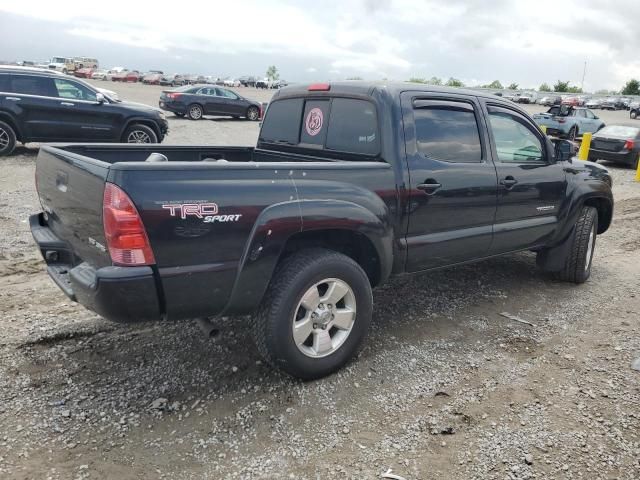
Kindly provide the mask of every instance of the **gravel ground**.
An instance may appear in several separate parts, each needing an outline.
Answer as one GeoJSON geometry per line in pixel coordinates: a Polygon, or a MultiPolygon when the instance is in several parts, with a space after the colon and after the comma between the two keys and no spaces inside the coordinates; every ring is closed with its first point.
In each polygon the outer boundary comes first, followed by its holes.
{"type": "MultiPolygon", "coordinates": [[[[125,326],[107,322],[69,301],[48,278],[28,232],[27,215],[40,209],[33,185],[35,147],[19,149],[18,155],[0,161],[0,346],[0,478],[33,479],[106,478],[229,479],[376,479],[389,470],[405,479],[640,479],[640,373],[630,366],[640,355],[640,184],[634,182],[632,170],[611,166],[617,203],[612,228],[598,240],[591,281],[579,286],[558,283],[536,269],[532,254],[519,254],[420,276],[398,278],[375,291],[375,312],[371,335],[359,358],[337,374],[316,382],[297,382],[263,365],[252,345],[247,318],[221,319],[222,333],[216,340],[205,339],[193,323],[159,323],[125,326]],[[498,315],[505,311],[535,324],[531,326],[498,315]]],[[[258,129],[255,123],[221,119],[192,122],[171,117],[170,143],[254,144],[258,129]]],[[[155,104],[159,87],[105,84],[125,98],[155,104]]],[[[241,88],[247,96],[266,101],[271,93],[241,88]]],[[[606,113],[608,123],[628,121],[626,112],[606,113]]]]}

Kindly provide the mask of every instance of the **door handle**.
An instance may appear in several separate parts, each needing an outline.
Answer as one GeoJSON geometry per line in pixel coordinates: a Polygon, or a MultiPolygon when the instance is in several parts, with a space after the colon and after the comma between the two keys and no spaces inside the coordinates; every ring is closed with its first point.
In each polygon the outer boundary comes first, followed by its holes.
{"type": "Polygon", "coordinates": [[[66,102],[61,102],[60,105],[69,106],[75,106],[75,104],[74,103],[66,102]]]}
{"type": "Polygon", "coordinates": [[[438,190],[442,186],[441,184],[432,179],[429,179],[424,182],[426,183],[419,184],[415,187],[420,190],[421,190],[427,194],[428,195],[433,195],[437,189],[438,190]]]}
{"type": "Polygon", "coordinates": [[[5,96],[6,100],[15,101],[20,101],[21,99],[22,98],[14,97],[6,97],[5,96]]]}
{"type": "Polygon", "coordinates": [[[499,182],[502,185],[508,190],[514,187],[518,182],[513,176],[508,176],[499,182]]]}

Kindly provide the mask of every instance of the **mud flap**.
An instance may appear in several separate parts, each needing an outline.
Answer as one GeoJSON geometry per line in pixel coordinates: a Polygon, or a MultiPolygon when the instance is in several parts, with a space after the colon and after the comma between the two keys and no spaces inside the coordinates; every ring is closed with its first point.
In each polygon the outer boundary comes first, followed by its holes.
{"type": "Polygon", "coordinates": [[[565,240],[560,244],[553,247],[542,250],[537,254],[536,261],[538,267],[547,272],[560,272],[565,266],[566,259],[569,255],[575,239],[575,226],[574,226],[565,240]]]}

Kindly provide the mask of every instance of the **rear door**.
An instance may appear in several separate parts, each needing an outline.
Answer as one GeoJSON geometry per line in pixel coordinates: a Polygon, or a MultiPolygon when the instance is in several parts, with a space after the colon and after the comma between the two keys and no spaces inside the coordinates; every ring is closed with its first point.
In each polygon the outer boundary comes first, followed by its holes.
{"type": "Polygon", "coordinates": [[[566,185],[564,167],[563,163],[554,163],[547,148],[546,138],[530,120],[518,111],[503,106],[488,103],[487,108],[492,141],[492,152],[498,175],[498,201],[491,255],[529,248],[545,244],[558,227],[558,216],[561,204],[565,197],[566,185]]]}
{"type": "Polygon", "coordinates": [[[5,106],[21,124],[24,137],[31,141],[49,141],[58,139],[67,132],[66,126],[57,120],[56,113],[59,109],[59,101],[55,95],[55,89],[52,78],[46,76],[22,74],[12,74],[10,78],[9,87],[9,94],[4,97],[5,106]]]}
{"type": "Polygon", "coordinates": [[[489,255],[496,209],[497,181],[495,168],[491,160],[487,132],[480,105],[475,97],[458,95],[405,92],[402,96],[402,103],[407,159],[410,177],[409,222],[406,240],[408,249],[407,270],[413,272],[457,263],[489,255]]]}

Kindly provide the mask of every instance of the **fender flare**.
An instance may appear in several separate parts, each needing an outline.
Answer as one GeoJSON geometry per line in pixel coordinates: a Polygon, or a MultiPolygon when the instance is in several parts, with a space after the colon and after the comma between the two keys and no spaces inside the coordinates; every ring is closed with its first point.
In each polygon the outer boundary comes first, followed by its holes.
{"type": "Polygon", "coordinates": [[[262,212],[255,223],[241,258],[231,295],[226,307],[220,315],[250,313],[258,307],[266,291],[287,243],[294,235],[305,232],[329,230],[346,230],[365,235],[372,243],[379,257],[381,281],[387,280],[391,272],[393,257],[393,230],[372,212],[361,206],[351,202],[332,200],[295,200],[272,205],[262,212]],[[323,213],[321,219],[316,215],[319,210],[323,213]]]}

